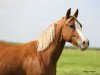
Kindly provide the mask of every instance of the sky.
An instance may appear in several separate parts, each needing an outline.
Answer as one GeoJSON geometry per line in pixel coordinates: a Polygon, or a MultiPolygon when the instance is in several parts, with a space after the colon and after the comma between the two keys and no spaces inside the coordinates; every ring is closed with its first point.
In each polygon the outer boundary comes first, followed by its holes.
{"type": "Polygon", "coordinates": [[[64,16],[65,16],[68,9],[71,8],[71,13],[73,14],[77,8],[78,10],[79,8],[79,12],[78,19],[81,24],[82,22],[83,28],[83,32],[85,36],[89,39],[90,43],[90,47],[100,47],[100,7],[100,0],[0,0],[0,40],[15,42],[18,42],[25,43],[33,40],[40,35],[42,31],[50,25],[62,18],[64,16]]]}

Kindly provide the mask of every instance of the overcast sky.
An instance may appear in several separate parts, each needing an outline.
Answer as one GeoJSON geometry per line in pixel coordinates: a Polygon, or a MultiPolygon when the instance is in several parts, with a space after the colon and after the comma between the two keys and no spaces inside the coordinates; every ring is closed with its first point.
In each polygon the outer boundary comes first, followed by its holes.
{"type": "Polygon", "coordinates": [[[77,8],[79,9],[79,14],[78,18],[79,22],[81,22],[83,26],[83,31],[84,33],[90,41],[90,47],[100,47],[100,0],[0,0],[0,40],[3,40],[15,42],[27,42],[33,40],[46,28],[51,24],[55,22],[61,18],[61,17],[65,16],[67,9],[70,8],[72,9],[72,15],[77,8]]]}

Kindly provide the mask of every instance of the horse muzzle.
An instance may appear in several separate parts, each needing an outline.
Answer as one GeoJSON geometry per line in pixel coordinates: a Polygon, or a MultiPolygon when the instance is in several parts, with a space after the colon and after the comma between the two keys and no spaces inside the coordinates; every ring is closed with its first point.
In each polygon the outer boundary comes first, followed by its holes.
{"type": "Polygon", "coordinates": [[[82,51],[86,50],[89,46],[89,40],[87,40],[83,41],[80,45],[79,43],[79,47],[81,50],[82,51]]]}

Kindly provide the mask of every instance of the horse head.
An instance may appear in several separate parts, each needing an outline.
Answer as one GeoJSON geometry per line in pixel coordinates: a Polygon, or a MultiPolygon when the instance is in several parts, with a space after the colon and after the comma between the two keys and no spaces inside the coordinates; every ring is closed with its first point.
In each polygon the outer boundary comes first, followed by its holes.
{"type": "Polygon", "coordinates": [[[76,11],[72,16],[70,15],[71,11],[71,8],[69,9],[68,10],[65,17],[65,22],[62,29],[62,33],[60,34],[62,34],[62,38],[66,41],[72,43],[73,45],[78,47],[82,50],[86,50],[89,45],[89,41],[84,35],[82,31],[82,24],[77,20],[78,12],[78,8],[76,11]]]}

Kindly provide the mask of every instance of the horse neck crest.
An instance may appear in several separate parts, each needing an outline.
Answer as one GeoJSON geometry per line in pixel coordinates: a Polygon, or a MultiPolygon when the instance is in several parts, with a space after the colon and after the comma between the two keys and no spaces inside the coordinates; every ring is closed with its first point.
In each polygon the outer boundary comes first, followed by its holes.
{"type": "Polygon", "coordinates": [[[38,45],[37,49],[38,51],[42,51],[48,47],[55,37],[55,24],[52,25],[50,25],[37,39],[37,47],[38,45]]]}

